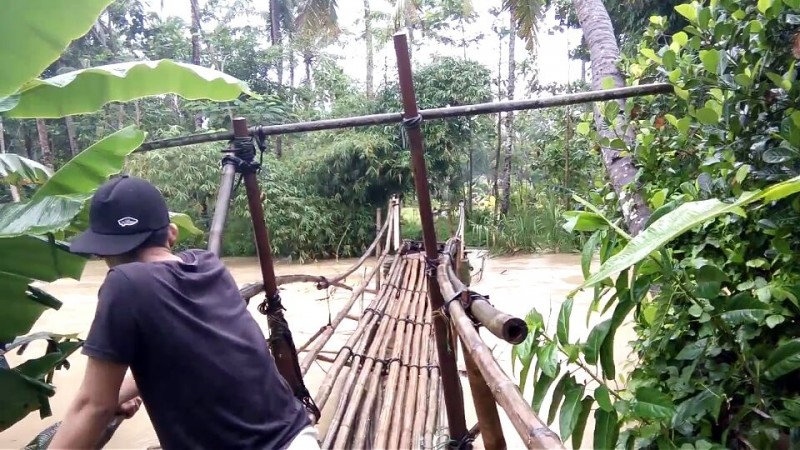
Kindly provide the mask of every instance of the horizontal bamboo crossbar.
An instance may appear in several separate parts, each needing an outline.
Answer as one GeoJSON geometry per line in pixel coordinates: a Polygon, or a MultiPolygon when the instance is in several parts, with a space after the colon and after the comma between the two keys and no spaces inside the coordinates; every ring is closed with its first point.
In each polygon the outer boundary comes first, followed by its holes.
{"type": "MultiPolygon", "coordinates": [[[[420,114],[424,120],[443,119],[457,117],[463,117],[512,111],[541,109],[601,101],[615,100],[638,96],[673,93],[675,89],[669,84],[661,83],[643,85],[560,95],[544,98],[495,102],[420,110],[420,114]]],[[[404,114],[397,112],[353,117],[257,127],[250,128],[251,135],[272,136],[306,132],[401,123],[404,114]]],[[[228,141],[233,138],[233,132],[225,131],[199,134],[144,143],[135,152],[144,152],[154,150],[209,142],[228,141]]]]}

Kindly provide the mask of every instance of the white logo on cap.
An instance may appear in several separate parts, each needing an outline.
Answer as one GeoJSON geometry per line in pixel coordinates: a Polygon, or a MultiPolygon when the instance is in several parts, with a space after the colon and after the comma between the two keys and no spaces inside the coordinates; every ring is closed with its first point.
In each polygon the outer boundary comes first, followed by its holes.
{"type": "Polygon", "coordinates": [[[123,227],[133,226],[139,223],[138,219],[131,217],[128,216],[120,219],[117,221],[120,226],[123,227]]]}

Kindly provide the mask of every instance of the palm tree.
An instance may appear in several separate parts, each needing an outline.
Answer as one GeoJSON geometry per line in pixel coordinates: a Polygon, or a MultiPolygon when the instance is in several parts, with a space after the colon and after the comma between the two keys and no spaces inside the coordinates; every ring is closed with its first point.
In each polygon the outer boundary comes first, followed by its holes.
{"type": "Polygon", "coordinates": [[[367,55],[366,89],[368,98],[373,98],[374,92],[374,83],[373,79],[374,73],[374,46],[373,39],[372,16],[372,12],[369,4],[369,0],[364,0],[364,14],[365,40],[367,55]]]}
{"type": "MultiPolygon", "coordinates": [[[[596,90],[624,86],[623,78],[616,66],[620,53],[611,20],[602,0],[572,0],[591,57],[592,88],[596,90]],[[607,78],[614,82],[612,86],[605,86],[607,82],[607,78]]],[[[637,170],[630,155],[623,156],[617,149],[601,148],[602,158],[607,174],[620,201],[620,205],[629,232],[633,235],[639,234],[651,213],[649,208],[637,191],[625,189],[634,181],[637,170]]],[[[549,0],[504,0],[504,8],[508,9],[516,19],[519,35],[528,42],[528,49],[534,46],[538,23],[545,7],[549,5],[549,0]]],[[[594,112],[596,126],[601,137],[614,138],[616,134],[606,126],[604,116],[596,104],[594,112]]],[[[616,121],[618,128],[617,132],[625,137],[626,143],[630,145],[633,139],[627,118],[620,114],[616,121]]],[[[625,100],[619,100],[621,114],[625,110],[625,100]]]]}

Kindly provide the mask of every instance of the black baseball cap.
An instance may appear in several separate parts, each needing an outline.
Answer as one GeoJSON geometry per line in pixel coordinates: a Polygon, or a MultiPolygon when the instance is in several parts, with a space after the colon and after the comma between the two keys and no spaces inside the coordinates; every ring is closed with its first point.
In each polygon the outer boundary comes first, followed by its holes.
{"type": "Polygon", "coordinates": [[[91,200],[89,214],[89,228],[70,242],[70,251],[74,253],[102,256],[116,256],[132,251],[141,245],[156,232],[170,225],[169,211],[164,198],[157,188],[145,180],[127,175],[122,175],[113,178],[99,187],[91,200]]]}

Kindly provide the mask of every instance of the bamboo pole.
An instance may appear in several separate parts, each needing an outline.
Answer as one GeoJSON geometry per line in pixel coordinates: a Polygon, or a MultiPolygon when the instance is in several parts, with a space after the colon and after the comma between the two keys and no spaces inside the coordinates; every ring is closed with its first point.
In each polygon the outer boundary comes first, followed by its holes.
{"type": "Polygon", "coordinates": [[[208,249],[216,255],[221,257],[222,237],[226,223],[227,215],[230,203],[233,193],[233,188],[236,171],[236,166],[234,161],[227,157],[223,159],[223,167],[221,181],[216,204],[209,233],[208,249]]]}
{"type": "MultiPolygon", "coordinates": [[[[345,370],[339,377],[344,379],[342,391],[341,391],[334,415],[328,429],[327,433],[324,437],[321,448],[330,448],[335,438],[340,435],[343,428],[341,424],[350,404],[350,395],[355,386],[356,377],[363,368],[361,365],[371,343],[376,339],[383,342],[383,333],[381,333],[385,328],[385,322],[377,318],[372,318],[377,320],[371,320],[371,325],[378,325],[378,329],[358,341],[351,362],[351,366],[349,370],[345,370]]],[[[394,303],[389,308],[390,313],[394,309],[400,306],[396,303],[394,303]]]]}
{"type": "MultiPolygon", "coordinates": [[[[402,364],[401,360],[405,344],[404,340],[406,332],[406,327],[398,323],[395,333],[393,349],[389,366],[389,374],[387,380],[387,391],[385,395],[383,406],[378,419],[378,430],[373,447],[380,449],[393,447],[388,443],[390,431],[397,425],[393,420],[395,399],[403,393],[398,392],[397,386],[400,379],[400,368],[402,364]]],[[[409,277],[404,285],[415,291],[419,288],[420,283],[424,283],[424,276],[421,281],[419,276],[420,266],[419,258],[402,257],[410,262],[409,277]]],[[[406,304],[410,303],[409,295],[405,295],[402,300],[406,304]]],[[[414,291],[405,290],[404,294],[409,294],[414,291]]]]}
{"type": "MultiPolygon", "coordinates": [[[[379,257],[382,253],[380,242],[380,238],[381,236],[380,231],[383,227],[382,222],[382,209],[377,207],[376,214],[376,230],[378,233],[378,237],[376,240],[377,245],[375,249],[375,256],[379,257]]],[[[380,291],[381,285],[381,274],[379,270],[375,277],[376,283],[376,290],[380,291]]],[[[391,205],[387,213],[387,218],[391,213],[391,205]]],[[[387,219],[387,225],[389,222],[387,219]]]]}
{"type": "MultiPolygon", "coordinates": [[[[411,448],[414,431],[415,417],[413,413],[422,403],[418,403],[419,399],[420,377],[420,366],[426,363],[423,358],[423,342],[428,342],[430,339],[424,334],[425,330],[430,328],[424,325],[425,321],[425,314],[428,306],[425,300],[427,293],[423,291],[417,295],[418,299],[418,307],[415,315],[413,328],[414,332],[411,348],[411,365],[408,369],[408,386],[403,411],[407,412],[403,415],[403,421],[398,448],[411,448]]],[[[390,444],[395,442],[390,436],[390,444]]]]}
{"type": "MultiPolygon", "coordinates": [[[[438,249],[432,211],[427,171],[425,160],[423,140],[418,120],[420,121],[406,34],[394,34],[394,44],[398,67],[398,74],[406,127],[406,134],[409,142],[415,187],[423,234],[426,260],[433,263],[438,259],[438,249]]],[[[467,432],[464,410],[464,399],[456,361],[456,348],[448,343],[448,326],[444,317],[437,315],[433,323],[443,390],[450,434],[457,440],[461,440],[467,432]]],[[[429,290],[428,295],[431,307],[435,310],[439,310],[445,305],[436,276],[428,276],[429,290]]]]}
{"type": "Polygon", "coordinates": [[[424,364],[425,369],[420,369],[420,379],[419,386],[417,390],[417,405],[414,417],[411,445],[418,446],[424,436],[424,429],[425,425],[429,392],[429,384],[431,376],[432,366],[432,358],[431,351],[433,347],[430,345],[432,334],[431,330],[432,326],[431,321],[431,308],[426,308],[424,324],[422,331],[423,340],[422,345],[422,359],[420,363],[421,368],[424,364]]]}
{"type": "MultiPolygon", "coordinates": [[[[526,339],[528,332],[527,325],[524,320],[502,312],[493,307],[485,297],[473,293],[472,297],[463,304],[468,305],[469,311],[484,327],[497,337],[515,345],[521,343],[526,339]]],[[[461,295],[469,291],[453,270],[454,264],[453,255],[460,246],[457,239],[451,239],[446,243],[443,257],[445,261],[438,267],[443,276],[440,283],[446,283],[455,295],[461,295]]]]}
{"type": "MultiPolygon", "coordinates": [[[[352,448],[365,448],[369,440],[367,434],[371,434],[373,441],[377,432],[378,421],[377,419],[381,411],[382,399],[377,404],[373,404],[379,393],[379,386],[383,380],[382,374],[374,373],[369,385],[366,398],[361,406],[362,413],[357,423],[357,430],[356,435],[352,443],[352,448]]],[[[378,358],[385,359],[389,350],[388,341],[387,345],[383,345],[380,350],[378,358]]],[[[383,362],[381,365],[386,366],[383,362]]],[[[374,369],[377,372],[378,368],[374,369]]]]}
{"type": "MultiPolygon", "coordinates": [[[[479,370],[482,377],[496,401],[504,410],[525,444],[527,448],[545,450],[560,449],[564,448],[557,434],[550,430],[546,425],[532,410],[521,394],[515,383],[509,379],[475,329],[472,321],[466,313],[461,303],[457,301],[448,303],[448,311],[465,351],[472,359],[479,370]]],[[[456,295],[452,290],[452,286],[448,283],[441,283],[443,294],[451,298],[456,295]]],[[[442,257],[442,265],[447,264],[447,259],[442,257]]],[[[440,277],[444,277],[443,271],[440,269],[440,277]]],[[[477,401],[479,397],[474,397],[477,401]]]]}
{"type": "MultiPolygon", "coordinates": [[[[674,93],[674,88],[668,83],[655,83],[643,85],[560,95],[546,98],[493,102],[469,105],[428,109],[419,112],[424,120],[446,119],[456,117],[463,117],[512,111],[532,110],[588,103],[623,99],[631,97],[674,93]]],[[[371,115],[277,125],[254,127],[250,131],[252,135],[268,136],[356,127],[394,124],[402,122],[403,114],[395,112],[371,115]]],[[[144,143],[135,152],[143,152],[159,149],[219,141],[227,141],[233,138],[232,133],[225,131],[199,134],[144,143]]]]}
{"type": "MultiPolygon", "coordinates": [[[[409,416],[403,411],[413,411],[413,402],[416,398],[412,389],[416,384],[416,377],[411,366],[415,364],[414,355],[418,352],[420,345],[420,329],[416,324],[422,320],[423,309],[425,305],[425,287],[424,261],[417,257],[420,262],[417,277],[418,283],[412,295],[413,299],[411,311],[415,313],[405,318],[411,321],[405,323],[406,331],[402,346],[402,354],[401,358],[402,364],[399,369],[399,383],[396,395],[392,425],[387,448],[409,448],[397,442],[402,442],[402,436],[405,432],[409,416]]],[[[408,433],[410,438],[411,431],[409,423],[408,433]]]]}
{"type": "Polygon", "coordinates": [[[479,429],[482,436],[485,448],[495,450],[502,450],[507,448],[495,400],[490,389],[482,376],[473,359],[467,350],[463,341],[461,342],[467,375],[470,386],[478,422],[479,429]]]}
{"type": "MultiPolygon", "coordinates": [[[[429,388],[428,403],[424,435],[424,448],[429,449],[433,448],[433,441],[437,426],[439,422],[439,412],[442,399],[440,391],[440,384],[441,386],[439,371],[439,367],[433,367],[431,371],[429,388]]],[[[434,347],[431,347],[431,352],[428,357],[433,360],[433,351],[434,347]]]]}
{"type": "MultiPolygon", "coordinates": [[[[412,293],[398,303],[397,315],[392,315],[384,318],[387,329],[382,341],[375,341],[376,348],[372,349],[369,356],[374,358],[383,356],[390,340],[392,335],[389,323],[392,322],[397,325],[401,317],[408,315],[409,311],[415,307],[414,302],[409,299],[414,294],[412,293]]],[[[352,429],[352,425],[358,411],[357,408],[351,408],[348,412],[340,428],[339,435],[336,441],[334,448],[345,448],[349,434],[352,429]]],[[[375,361],[368,359],[364,365],[364,369],[357,383],[356,389],[351,400],[355,405],[361,405],[362,408],[366,406],[361,404],[361,398],[366,389],[366,380],[371,373],[372,363],[375,361]]],[[[408,290],[403,293],[408,294],[408,290]]]]}

